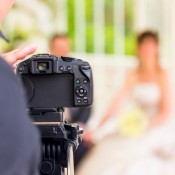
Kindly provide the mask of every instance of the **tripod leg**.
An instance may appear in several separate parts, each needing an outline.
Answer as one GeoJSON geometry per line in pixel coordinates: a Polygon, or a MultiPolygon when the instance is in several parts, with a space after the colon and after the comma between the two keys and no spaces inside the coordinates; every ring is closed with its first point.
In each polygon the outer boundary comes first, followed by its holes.
{"type": "Polygon", "coordinates": [[[65,170],[65,171],[64,175],[74,175],[74,160],[73,147],[71,144],[68,148],[67,152],[68,158],[68,166],[65,170]]]}

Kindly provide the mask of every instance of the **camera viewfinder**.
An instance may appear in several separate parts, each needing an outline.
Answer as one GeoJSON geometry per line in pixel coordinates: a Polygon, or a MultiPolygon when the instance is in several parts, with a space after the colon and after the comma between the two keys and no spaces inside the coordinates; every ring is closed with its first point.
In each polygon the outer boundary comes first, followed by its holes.
{"type": "Polygon", "coordinates": [[[38,70],[41,71],[47,71],[49,68],[49,63],[47,62],[38,62],[37,67],[38,70]]]}

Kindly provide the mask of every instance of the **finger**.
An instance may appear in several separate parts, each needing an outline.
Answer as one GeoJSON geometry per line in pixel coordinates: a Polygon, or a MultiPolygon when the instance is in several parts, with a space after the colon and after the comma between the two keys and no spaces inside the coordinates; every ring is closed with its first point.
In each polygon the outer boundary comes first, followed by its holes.
{"type": "Polygon", "coordinates": [[[16,70],[17,66],[16,64],[13,64],[12,68],[14,69],[12,70],[16,70]]]}
{"type": "Polygon", "coordinates": [[[10,65],[14,65],[12,64],[16,63],[16,61],[24,59],[24,58],[30,54],[31,54],[36,51],[37,47],[35,46],[28,46],[30,47],[26,47],[22,49],[16,49],[10,52],[6,53],[5,52],[2,56],[6,62],[7,61],[10,65]]]}
{"type": "Polygon", "coordinates": [[[2,57],[8,59],[6,60],[10,60],[13,54],[20,50],[21,49],[16,49],[7,53],[4,53],[3,52],[2,57]]]}
{"type": "Polygon", "coordinates": [[[17,49],[14,54],[15,54],[16,60],[21,60],[25,58],[27,56],[35,52],[37,48],[36,46],[29,46],[27,47],[26,47],[22,49],[17,49]]]}
{"type": "Polygon", "coordinates": [[[12,51],[8,53],[4,53],[8,55],[9,54],[15,53],[21,49],[19,47],[18,49],[12,50],[12,51]]]}

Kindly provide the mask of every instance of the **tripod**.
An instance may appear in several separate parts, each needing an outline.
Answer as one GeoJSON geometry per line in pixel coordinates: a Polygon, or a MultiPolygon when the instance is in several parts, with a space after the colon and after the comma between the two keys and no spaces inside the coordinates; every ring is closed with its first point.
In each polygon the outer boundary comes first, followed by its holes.
{"type": "Polygon", "coordinates": [[[65,121],[63,116],[64,108],[50,108],[46,109],[40,108],[30,109],[30,115],[34,122],[33,123],[38,126],[41,135],[42,145],[42,159],[40,169],[40,174],[43,175],[74,175],[74,164],[73,153],[77,148],[79,144],[81,141],[80,134],[82,134],[83,130],[79,128],[80,127],[76,124],[70,124],[65,121]]]}

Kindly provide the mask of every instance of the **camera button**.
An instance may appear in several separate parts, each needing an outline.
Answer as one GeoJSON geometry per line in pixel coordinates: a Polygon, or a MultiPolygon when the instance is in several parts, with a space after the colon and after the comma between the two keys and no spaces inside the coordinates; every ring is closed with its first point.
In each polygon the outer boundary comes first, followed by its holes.
{"type": "Polygon", "coordinates": [[[90,66],[82,66],[81,69],[84,70],[89,70],[90,68],[90,66]]]}
{"type": "Polygon", "coordinates": [[[71,62],[75,60],[74,58],[70,57],[65,57],[61,56],[61,59],[66,62],[71,62]]]}
{"type": "Polygon", "coordinates": [[[88,103],[88,99],[84,99],[83,101],[84,103],[88,103]]]}
{"type": "Polygon", "coordinates": [[[77,103],[81,103],[82,102],[79,98],[79,100],[77,100],[77,103]]]}
{"type": "Polygon", "coordinates": [[[23,67],[19,67],[18,71],[19,70],[21,73],[23,71],[23,67]]]}
{"type": "Polygon", "coordinates": [[[84,89],[79,89],[79,93],[82,94],[84,93],[84,89]]]}
{"type": "Polygon", "coordinates": [[[80,80],[78,78],[76,81],[76,84],[80,84],[80,80]]]}
{"type": "Polygon", "coordinates": [[[88,83],[88,80],[83,80],[83,83],[86,84],[88,83]]]}
{"type": "Polygon", "coordinates": [[[28,66],[30,64],[29,60],[28,62],[26,62],[25,61],[24,66],[28,66]]]}
{"type": "Polygon", "coordinates": [[[72,68],[73,67],[69,66],[67,68],[68,71],[72,70],[72,68]]]}
{"type": "Polygon", "coordinates": [[[64,67],[62,66],[60,66],[59,69],[60,71],[64,71],[64,67]]]}

